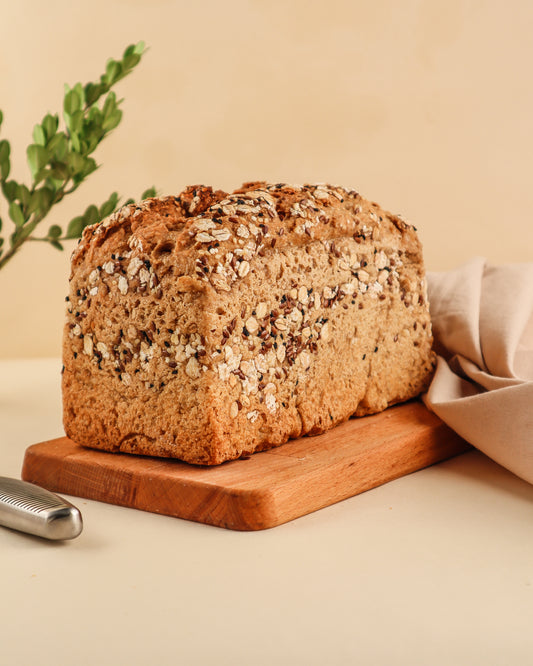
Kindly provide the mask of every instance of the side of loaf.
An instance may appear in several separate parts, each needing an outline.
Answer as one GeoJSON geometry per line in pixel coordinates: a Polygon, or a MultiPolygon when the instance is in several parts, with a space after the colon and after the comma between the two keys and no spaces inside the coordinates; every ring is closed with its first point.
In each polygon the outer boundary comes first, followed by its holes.
{"type": "Polygon", "coordinates": [[[63,348],[63,388],[64,424],[67,435],[81,445],[112,451],[177,458],[191,463],[213,465],[275,446],[297,436],[320,433],[351,417],[378,412],[393,404],[413,398],[426,389],[433,373],[432,336],[421,247],[415,228],[349,189],[323,185],[295,186],[255,182],[229,194],[203,186],[189,187],[181,195],[150,199],[126,206],[98,225],[87,228],[73,256],[63,348]]]}

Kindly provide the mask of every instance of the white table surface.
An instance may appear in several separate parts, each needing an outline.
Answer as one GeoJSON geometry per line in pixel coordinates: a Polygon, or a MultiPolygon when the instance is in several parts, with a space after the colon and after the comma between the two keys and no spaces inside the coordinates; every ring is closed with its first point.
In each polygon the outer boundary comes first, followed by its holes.
{"type": "MultiPolygon", "coordinates": [[[[470,452],[282,526],[260,532],[242,533],[72,497],[84,517],[84,533],[72,542],[53,543],[0,527],[0,663],[7,665],[202,665],[315,665],[360,664],[453,666],[533,664],[533,488],[477,452],[470,452]]],[[[53,359],[0,361],[0,475],[19,477],[26,446],[61,435],[60,361],[53,359]]]]}

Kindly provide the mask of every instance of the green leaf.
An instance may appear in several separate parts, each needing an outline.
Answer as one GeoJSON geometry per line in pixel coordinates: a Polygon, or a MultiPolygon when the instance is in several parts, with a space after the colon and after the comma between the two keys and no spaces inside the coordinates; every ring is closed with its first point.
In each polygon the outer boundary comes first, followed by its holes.
{"type": "Polygon", "coordinates": [[[6,140],[1,140],[0,143],[0,162],[4,161],[7,158],[9,158],[10,152],[10,145],[8,141],[6,140]]]}
{"type": "Polygon", "coordinates": [[[108,132],[119,124],[123,113],[118,109],[118,105],[116,100],[116,96],[114,92],[110,92],[105,99],[100,118],[100,123],[103,131],[108,132]]]}
{"type": "Polygon", "coordinates": [[[46,146],[46,137],[45,132],[42,126],[38,124],[36,124],[33,131],[33,137],[35,144],[42,146],[46,146]]]}
{"type": "Polygon", "coordinates": [[[106,71],[104,77],[104,81],[110,86],[112,85],[120,79],[122,74],[122,66],[120,62],[110,59],[106,65],[106,71]]]}
{"type": "Polygon", "coordinates": [[[27,186],[23,184],[18,184],[16,191],[16,199],[22,204],[23,210],[27,208],[30,203],[31,195],[29,190],[27,186]]]}
{"type": "Polygon", "coordinates": [[[81,110],[77,110],[71,114],[68,118],[67,125],[71,133],[78,133],[82,130],[83,126],[84,118],[84,112],[81,110]]]}
{"type": "Polygon", "coordinates": [[[13,201],[16,198],[17,194],[18,183],[14,180],[2,182],[2,190],[5,197],[9,202],[13,201]]]}
{"type": "Polygon", "coordinates": [[[157,195],[156,188],[152,186],[143,192],[141,196],[141,200],[143,200],[149,198],[156,197],[157,195]]]}
{"type": "Polygon", "coordinates": [[[106,87],[101,84],[91,82],[86,85],[84,90],[86,102],[87,106],[92,106],[100,97],[100,96],[106,92],[106,87]]]}
{"type": "Polygon", "coordinates": [[[106,133],[102,126],[103,120],[103,115],[99,109],[95,109],[96,113],[92,113],[90,117],[84,122],[83,139],[83,152],[86,156],[92,153],[105,136],[106,133]]]}
{"type": "Polygon", "coordinates": [[[48,150],[55,160],[62,162],[65,158],[68,152],[68,139],[64,131],[56,134],[51,139],[47,147],[48,150]]]}
{"type": "Polygon", "coordinates": [[[13,201],[9,207],[9,215],[10,217],[17,227],[22,227],[25,221],[23,213],[21,208],[19,204],[13,201]]]}
{"type": "Polygon", "coordinates": [[[113,213],[117,206],[119,197],[117,192],[113,192],[110,196],[108,200],[101,205],[99,212],[100,219],[102,219],[113,213]]]}
{"type": "Polygon", "coordinates": [[[104,116],[102,111],[96,106],[92,106],[89,110],[87,114],[86,123],[93,130],[102,125],[104,116]]]}
{"type": "Polygon", "coordinates": [[[63,109],[66,115],[70,116],[75,113],[81,109],[82,103],[81,97],[76,89],[71,89],[66,93],[64,100],[63,109]]]}
{"type": "Polygon", "coordinates": [[[84,179],[99,167],[93,158],[86,157],[77,153],[70,153],[67,158],[67,162],[70,176],[75,184],[77,185],[83,181],[84,179]]]}
{"type": "Polygon", "coordinates": [[[3,121],[3,113],[0,109],[0,126],[2,125],[3,121]]]}
{"type": "Polygon", "coordinates": [[[82,152],[80,139],[77,133],[73,132],[71,135],[71,145],[74,150],[78,153],[82,152]]]}
{"type": "Polygon", "coordinates": [[[82,174],[82,177],[85,178],[96,170],[97,170],[98,166],[97,162],[92,158],[86,158],[86,162],[85,167],[82,174]]]}
{"type": "Polygon", "coordinates": [[[73,91],[75,91],[79,99],[80,99],[81,107],[83,107],[85,103],[85,99],[84,90],[82,84],[78,82],[75,86],[74,85],[73,91]]]}
{"type": "Polygon", "coordinates": [[[116,96],[114,92],[110,92],[106,97],[104,104],[102,108],[102,112],[104,119],[114,112],[117,106],[116,100],[116,96]]]}
{"type": "Polygon", "coordinates": [[[132,55],[125,55],[123,61],[123,63],[124,69],[129,70],[133,69],[140,61],[141,58],[140,55],[134,54],[130,54],[132,55]]]}
{"type": "Polygon", "coordinates": [[[58,250],[63,251],[64,249],[63,245],[58,241],[56,240],[51,240],[50,243],[52,246],[58,250]]]}
{"type": "Polygon", "coordinates": [[[107,132],[111,131],[113,129],[119,125],[122,118],[122,110],[116,109],[104,120],[102,124],[102,128],[107,132]]]}
{"type": "Polygon", "coordinates": [[[84,226],[89,226],[98,223],[100,219],[97,207],[94,205],[90,205],[86,210],[83,216],[84,220],[84,226]]]}
{"type": "Polygon", "coordinates": [[[47,179],[46,184],[55,191],[56,191],[63,187],[65,183],[65,179],[60,179],[54,178],[52,175],[48,178],[47,179]]]}
{"type": "Polygon", "coordinates": [[[85,226],[85,221],[83,216],[77,216],[71,220],[67,228],[67,231],[65,237],[66,239],[70,239],[79,238],[85,226]]]}
{"type": "Polygon", "coordinates": [[[66,239],[72,239],[80,237],[85,227],[98,223],[110,214],[116,209],[118,203],[119,197],[117,192],[113,192],[108,199],[101,205],[99,209],[96,206],[92,205],[87,208],[82,216],[78,216],[72,219],[67,227],[67,231],[64,237],[66,239]]]}
{"type": "Polygon", "coordinates": [[[59,120],[57,114],[52,115],[48,113],[44,118],[42,122],[42,127],[44,131],[46,138],[47,144],[55,137],[58,127],[59,120]]]}
{"type": "Polygon", "coordinates": [[[37,187],[42,181],[48,179],[50,176],[51,170],[48,166],[44,166],[46,167],[41,168],[35,175],[33,179],[33,187],[37,187]]]}
{"type": "Polygon", "coordinates": [[[85,119],[83,110],[78,110],[70,115],[65,115],[65,120],[69,133],[71,147],[77,152],[82,152],[82,139],[84,131],[84,125],[85,119]]]}
{"type": "Polygon", "coordinates": [[[85,169],[84,174],[86,176],[98,169],[98,165],[94,159],[95,158],[88,157],[87,160],[85,169]]]}
{"type": "Polygon", "coordinates": [[[0,217],[0,232],[2,228],[2,223],[3,225],[2,220],[0,217]]]}
{"type": "Polygon", "coordinates": [[[141,41],[136,44],[129,45],[125,50],[124,53],[124,58],[133,54],[142,55],[145,49],[145,45],[144,41],[141,41]]]}
{"type": "Polygon", "coordinates": [[[72,152],[67,155],[66,163],[71,174],[73,176],[83,173],[86,163],[86,158],[78,152],[72,152]]]}
{"type": "Polygon", "coordinates": [[[43,146],[35,144],[30,144],[27,149],[27,159],[29,167],[33,178],[37,173],[48,161],[48,152],[43,146]]]}
{"type": "Polygon", "coordinates": [[[59,162],[54,162],[50,171],[48,175],[51,179],[58,181],[60,185],[67,181],[70,176],[69,170],[67,164],[59,162]]]}
{"type": "Polygon", "coordinates": [[[90,226],[99,222],[101,218],[98,209],[95,205],[91,205],[86,210],[83,215],[75,217],[69,222],[66,233],[64,237],[66,239],[72,239],[80,237],[84,228],[90,226]]]}
{"type": "Polygon", "coordinates": [[[10,171],[10,143],[6,140],[0,140],[0,177],[4,182],[9,175],[10,171]]]}
{"type": "Polygon", "coordinates": [[[53,239],[57,239],[61,237],[62,233],[62,230],[60,226],[56,225],[52,225],[49,229],[48,233],[48,237],[53,239]]]}
{"type": "Polygon", "coordinates": [[[44,186],[32,192],[29,204],[27,208],[28,215],[35,213],[42,217],[44,217],[51,207],[52,205],[55,194],[54,190],[46,186],[44,186]]]}

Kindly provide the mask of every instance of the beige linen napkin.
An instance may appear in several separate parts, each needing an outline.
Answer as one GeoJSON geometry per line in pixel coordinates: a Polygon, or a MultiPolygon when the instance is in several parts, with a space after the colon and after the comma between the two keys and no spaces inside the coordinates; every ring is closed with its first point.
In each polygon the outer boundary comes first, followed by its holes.
{"type": "Polygon", "coordinates": [[[533,263],[498,266],[492,266],[481,258],[475,258],[454,271],[443,273],[428,273],[428,292],[436,346],[439,355],[436,373],[424,400],[425,404],[463,438],[497,462],[533,484],[533,263]]]}

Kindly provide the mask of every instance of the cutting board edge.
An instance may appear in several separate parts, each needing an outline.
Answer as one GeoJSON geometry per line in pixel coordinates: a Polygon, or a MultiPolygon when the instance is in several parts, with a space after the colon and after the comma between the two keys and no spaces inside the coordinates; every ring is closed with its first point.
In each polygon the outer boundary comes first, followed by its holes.
{"type": "MultiPolygon", "coordinates": [[[[280,506],[279,513],[284,514],[278,518],[278,522],[268,527],[274,527],[348,499],[388,483],[435,465],[472,450],[472,446],[441,422],[435,429],[427,432],[428,441],[424,447],[419,442],[418,447],[410,448],[410,455],[404,458],[395,458],[396,464],[392,464],[388,469],[379,476],[369,473],[361,483],[361,466],[371,467],[372,457],[365,461],[356,460],[349,463],[339,463],[330,467],[329,474],[331,478],[335,479],[342,475],[345,483],[347,479],[352,479],[352,485],[337,494],[330,492],[327,500],[318,498],[310,502],[308,497],[308,507],[305,511],[295,510],[289,512],[285,510],[286,506],[295,506],[290,495],[283,493],[281,488],[273,492],[274,496],[279,493],[282,497],[273,497],[272,504],[280,506]]],[[[307,482],[312,478],[312,471],[306,475],[307,482]]]]}
{"type": "MultiPolygon", "coordinates": [[[[120,493],[116,485],[114,492],[107,495],[105,502],[110,504],[212,525],[240,531],[255,531],[268,529],[286,521],[276,516],[276,509],[270,489],[260,488],[237,488],[227,487],[223,500],[215,498],[217,488],[206,482],[185,480],[181,482],[183,487],[193,486],[198,496],[197,504],[206,506],[195,518],[177,502],[172,502],[161,509],[139,498],[139,492],[133,497],[120,493]]],[[[88,484],[80,491],[73,488],[69,480],[87,468],[77,457],[77,453],[103,454],[117,457],[115,454],[85,448],[77,444],[65,436],[30,445],[25,452],[21,473],[21,479],[36,484],[53,492],[96,501],[104,501],[95,487],[88,484]],[[45,474],[42,462],[48,458],[53,458],[48,451],[48,447],[57,447],[69,443],[75,450],[64,457],[62,465],[55,474],[45,474]]],[[[106,467],[105,463],[101,466],[109,475],[110,486],[120,481],[117,472],[106,467]]],[[[160,490],[164,490],[176,483],[173,479],[167,479],[160,490]]],[[[143,457],[133,457],[129,454],[119,454],[129,458],[144,461],[143,457]]],[[[147,484],[145,477],[141,483],[147,484]]]]}
{"type": "MultiPolygon", "coordinates": [[[[409,456],[397,459],[401,464],[392,464],[387,472],[357,481],[359,460],[331,465],[327,471],[330,485],[341,475],[343,479],[342,492],[317,493],[313,496],[306,495],[306,506],[297,500],[298,489],[293,484],[281,483],[274,489],[265,487],[251,488],[226,487],[222,498],[215,485],[200,481],[178,480],[182,492],[194,486],[195,506],[190,506],[176,498],[176,480],[171,478],[157,481],[160,494],[166,497],[167,503],[160,508],[145,500],[137,488],[134,495],[120,492],[121,484],[128,486],[128,475],[107,469],[105,464],[98,466],[110,475],[111,485],[116,484],[115,492],[104,499],[89,483],[80,491],[72,488],[72,479],[91,471],[77,455],[89,452],[104,455],[103,460],[116,461],[115,455],[83,448],[65,437],[32,445],[26,450],[22,470],[22,478],[56,492],[121,506],[239,531],[257,531],[270,529],[367,491],[470,450],[472,447],[442,423],[431,432],[429,441],[419,445],[424,457],[420,458],[416,448],[409,447],[409,456]],[[62,465],[53,476],[43,474],[43,462],[52,447],[60,447],[67,443],[70,451],[62,460],[62,465]]],[[[314,470],[303,470],[300,476],[300,489],[312,478],[314,470]]],[[[141,484],[149,483],[149,474],[143,473],[141,484]]],[[[140,462],[138,457],[130,458],[129,454],[119,454],[126,456],[125,460],[140,462]]],[[[371,467],[372,460],[367,460],[366,465],[371,467]]],[[[268,455],[268,451],[255,455],[268,455]]]]}

